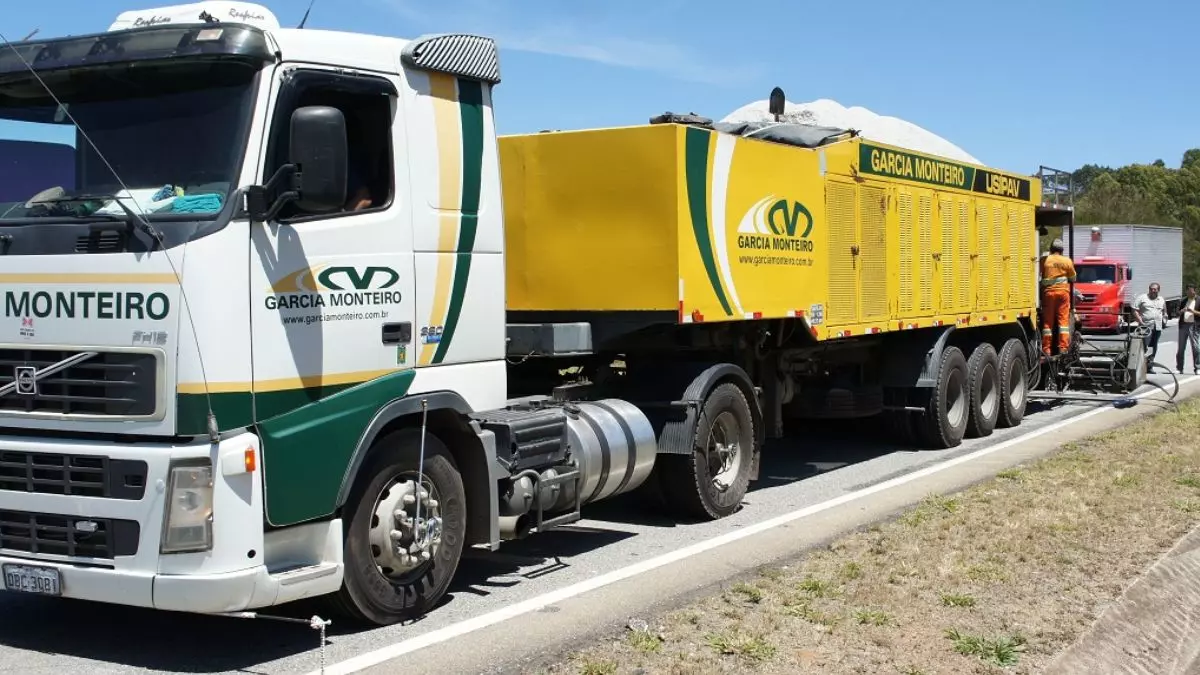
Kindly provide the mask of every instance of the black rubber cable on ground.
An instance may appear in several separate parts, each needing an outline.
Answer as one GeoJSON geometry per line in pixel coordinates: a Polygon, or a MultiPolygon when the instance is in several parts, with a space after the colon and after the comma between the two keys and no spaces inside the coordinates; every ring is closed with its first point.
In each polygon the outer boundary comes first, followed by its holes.
{"type": "MultiPolygon", "coordinates": [[[[1166,399],[1136,399],[1131,392],[1125,396],[1114,398],[1111,402],[1114,407],[1125,408],[1136,406],[1140,402],[1164,404],[1178,412],[1178,406],[1175,401],[1179,393],[1180,387],[1177,375],[1163,364],[1152,361],[1147,363],[1147,370],[1152,371],[1155,367],[1160,368],[1173,378],[1173,391],[1169,391],[1161,385],[1148,379],[1144,383],[1161,391],[1166,395],[1166,399]]],[[[1087,397],[1097,395],[1100,388],[1098,379],[1089,375],[1086,380],[1095,388],[1089,392],[1080,392],[1076,400],[1096,400],[1087,397]]],[[[1033,362],[1027,374],[1027,381],[1031,381],[1035,374],[1039,374],[1044,361],[1040,358],[1033,362]]],[[[1035,339],[1029,336],[1022,325],[1022,332],[1030,340],[1029,354],[1040,353],[1040,344],[1035,344],[1035,339]]],[[[1077,333],[1075,337],[1080,343],[1090,346],[1099,354],[1105,353],[1082,335],[1077,333]]],[[[1110,367],[1110,382],[1117,382],[1118,360],[1114,358],[1110,367]]],[[[1059,391],[1060,400],[1070,400],[1074,398],[1068,392],[1059,391]]],[[[1079,362],[1079,353],[1077,348],[1068,354],[1069,358],[1079,362]]],[[[1131,339],[1143,339],[1143,335],[1131,335],[1131,339]]]]}

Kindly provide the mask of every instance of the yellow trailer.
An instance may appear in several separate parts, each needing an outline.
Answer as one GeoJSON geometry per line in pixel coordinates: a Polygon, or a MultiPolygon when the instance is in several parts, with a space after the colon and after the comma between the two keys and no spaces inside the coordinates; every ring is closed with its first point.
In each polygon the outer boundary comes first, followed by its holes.
{"type": "Polygon", "coordinates": [[[555,312],[674,312],[680,324],[800,317],[817,340],[945,325],[974,326],[1005,323],[1035,315],[1037,239],[1034,223],[1041,187],[1037,179],[923,154],[842,134],[816,147],[802,147],[682,124],[652,124],[643,126],[509,136],[499,139],[505,204],[508,308],[512,311],[555,312]]]}
{"type": "MultiPolygon", "coordinates": [[[[672,386],[679,389],[717,362],[735,369],[748,395],[757,396],[767,436],[781,436],[786,418],[868,417],[882,413],[898,434],[930,447],[946,447],[1020,423],[1038,362],[1037,324],[1038,229],[1070,212],[1042,203],[1042,180],[867,140],[852,131],[794,124],[722,124],[668,115],[644,125],[509,136],[498,139],[505,214],[506,290],[511,356],[573,354],[595,357],[578,372],[602,379],[612,358],[631,364],[627,378],[608,379],[617,395],[641,396],[647,384],[631,385],[640,372],[650,382],[672,379],[671,368],[687,370],[672,386]],[[565,335],[576,338],[568,350],[543,347],[565,335]]],[[[531,392],[554,380],[553,364],[513,368],[513,382],[526,382],[531,392]]]]}

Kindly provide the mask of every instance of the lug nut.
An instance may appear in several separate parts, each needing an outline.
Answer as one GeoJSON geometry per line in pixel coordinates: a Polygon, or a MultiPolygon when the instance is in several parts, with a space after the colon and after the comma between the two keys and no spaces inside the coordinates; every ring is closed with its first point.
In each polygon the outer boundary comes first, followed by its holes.
{"type": "Polygon", "coordinates": [[[403,505],[410,506],[416,503],[416,497],[411,494],[405,494],[402,498],[403,505]]]}
{"type": "Polygon", "coordinates": [[[439,504],[439,502],[435,499],[431,499],[429,500],[428,501],[428,508],[433,509],[434,509],[438,508],[439,504]]]}

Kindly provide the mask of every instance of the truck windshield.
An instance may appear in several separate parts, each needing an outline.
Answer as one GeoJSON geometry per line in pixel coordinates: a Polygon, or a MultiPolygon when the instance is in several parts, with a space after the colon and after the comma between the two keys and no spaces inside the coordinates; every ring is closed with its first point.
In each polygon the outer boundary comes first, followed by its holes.
{"type": "Polygon", "coordinates": [[[113,197],[152,220],[215,218],[236,185],[248,132],[256,70],[238,62],[224,63],[210,59],[112,65],[41,73],[43,84],[29,73],[0,77],[0,220],[123,216],[125,212],[113,197]],[[60,108],[47,88],[62,102],[60,108]]]}
{"type": "Polygon", "coordinates": [[[1081,265],[1077,267],[1077,283],[1106,284],[1115,283],[1116,279],[1116,269],[1114,265],[1081,265]]]}

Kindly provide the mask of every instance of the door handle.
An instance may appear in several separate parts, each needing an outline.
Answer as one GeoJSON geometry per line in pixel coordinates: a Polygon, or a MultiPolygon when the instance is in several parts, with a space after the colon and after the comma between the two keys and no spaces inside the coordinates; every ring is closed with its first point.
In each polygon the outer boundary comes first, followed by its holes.
{"type": "Polygon", "coordinates": [[[410,322],[401,322],[399,323],[385,323],[382,327],[382,334],[381,338],[383,344],[405,344],[412,340],[412,326],[410,322]]]}

